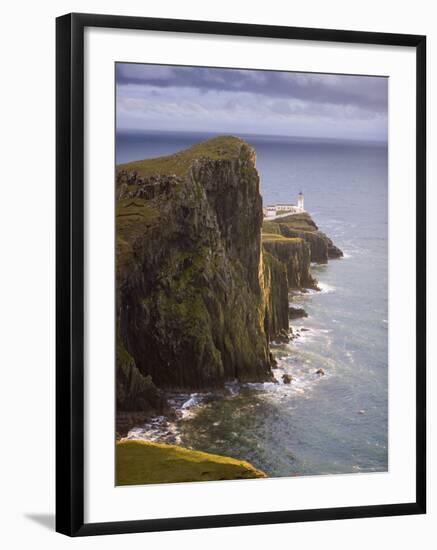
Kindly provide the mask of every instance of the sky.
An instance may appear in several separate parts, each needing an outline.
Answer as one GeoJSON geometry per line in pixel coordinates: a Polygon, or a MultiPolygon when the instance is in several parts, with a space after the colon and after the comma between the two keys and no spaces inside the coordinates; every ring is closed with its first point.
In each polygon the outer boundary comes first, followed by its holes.
{"type": "Polygon", "coordinates": [[[116,63],[116,73],[117,131],[134,131],[145,132],[152,130],[191,131],[240,134],[258,134],[387,141],[388,79],[381,77],[232,69],[116,63]]]}

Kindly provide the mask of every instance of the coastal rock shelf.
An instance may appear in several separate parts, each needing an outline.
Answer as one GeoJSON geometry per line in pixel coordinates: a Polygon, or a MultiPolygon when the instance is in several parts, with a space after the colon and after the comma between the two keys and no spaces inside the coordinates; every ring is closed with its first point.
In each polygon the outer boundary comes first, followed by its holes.
{"type": "Polygon", "coordinates": [[[237,137],[219,137],[201,143],[174,155],[118,165],[116,177],[117,214],[116,223],[117,239],[116,262],[117,292],[117,407],[119,411],[146,410],[157,412],[165,410],[166,404],[163,390],[201,390],[220,387],[227,381],[256,382],[272,380],[273,360],[268,344],[279,334],[289,329],[289,291],[295,289],[317,288],[317,283],[310,273],[310,261],[324,262],[343,253],[321,232],[307,214],[299,214],[264,223],[259,176],[255,166],[255,150],[237,137]]]}

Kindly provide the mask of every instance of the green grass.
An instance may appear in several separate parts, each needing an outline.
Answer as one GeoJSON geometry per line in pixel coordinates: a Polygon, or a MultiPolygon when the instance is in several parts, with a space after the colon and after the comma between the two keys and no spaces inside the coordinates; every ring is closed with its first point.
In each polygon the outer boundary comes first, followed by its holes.
{"type": "Polygon", "coordinates": [[[262,242],[280,242],[287,243],[298,242],[302,240],[301,238],[291,238],[285,237],[279,234],[271,233],[264,233],[263,231],[262,236],[262,242]]]}
{"type": "Polygon", "coordinates": [[[232,136],[219,136],[194,145],[190,148],[172,155],[150,159],[140,160],[118,165],[116,170],[125,170],[129,172],[137,171],[139,175],[143,176],[158,175],[174,175],[182,177],[186,175],[195,159],[206,157],[215,160],[237,158],[240,156],[242,147],[247,145],[242,139],[232,136]]]}
{"type": "Polygon", "coordinates": [[[127,241],[132,241],[136,236],[141,235],[149,227],[159,222],[159,212],[154,206],[151,201],[136,198],[134,199],[123,199],[117,202],[116,211],[116,215],[117,237],[127,241]]]}
{"type": "Polygon", "coordinates": [[[262,227],[262,231],[267,234],[276,234],[281,235],[280,227],[279,224],[275,223],[271,221],[264,221],[262,227]]]}
{"type": "Polygon", "coordinates": [[[144,235],[148,228],[159,222],[159,213],[150,201],[136,198],[134,199],[123,199],[118,201],[116,207],[116,230],[117,264],[118,268],[122,269],[133,254],[132,246],[137,237],[144,235]]]}
{"type": "Polygon", "coordinates": [[[247,462],[223,456],[196,451],[177,446],[136,440],[123,440],[116,443],[116,485],[131,485],[184,482],[241,479],[262,478],[266,477],[265,473],[255,468],[247,462]]]}
{"type": "MultiPolygon", "coordinates": [[[[313,221],[311,217],[308,213],[301,213],[282,217],[264,222],[264,224],[271,228],[271,226],[278,225],[283,225],[287,226],[291,229],[302,231],[315,232],[317,228],[313,221]]],[[[277,231],[270,230],[272,233],[277,231]]]]}

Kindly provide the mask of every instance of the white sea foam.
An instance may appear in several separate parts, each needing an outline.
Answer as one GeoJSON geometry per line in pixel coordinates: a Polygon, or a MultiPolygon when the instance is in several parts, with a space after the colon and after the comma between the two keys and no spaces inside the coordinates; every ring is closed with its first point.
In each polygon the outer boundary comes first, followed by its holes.
{"type": "Polygon", "coordinates": [[[199,401],[201,399],[197,393],[193,393],[188,400],[183,403],[181,409],[184,410],[188,409],[196,405],[199,401]]]}
{"type": "Polygon", "coordinates": [[[124,439],[133,440],[145,440],[154,442],[156,441],[174,444],[180,444],[180,437],[175,423],[168,421],[164,416],[159,416],[151,419],[143,425],[130,430],[124,439]]]}
{"type": "Polygon", "coordinates": [[[319,339],[323,339],[325,347],[331,345],[331,337],[329,336],[333,331],[333,329],[325,329],[321,328],[309,327],[306,325],[302,327],[297,327],[294,324],[293,329],[297,338],[292,340],[291,345],[292,350],[298,348],[305,347],[308,343],[319,339]]]}
{"type": "Polygon", "coordinates": [[[320,289],[321,293],[325,294],[327,293],[331,293],[335,291],[335,287],[326,283],[323,283],[319,282],[318,285],[320,289]]]}
{"type": "Polygon", "coordinates": [[[152,418],[142,425],[135,427],[128,432],[126,439],[141,439],[149,441],[156,441],[173,444],[180,444],[181,442],[178,425],[178,421],[185,421],[194,417],[201,408],[205,405],[205,402],[211,395],[210,391],[205,393],[199,393],[170,395],[167,400],[174,410],[176,419],[172,420],[164,416],[157,416],[152,418]]]}
{"type": "Polygon", "coordinates": [[[274,371],[274,376],[277,382],[270,388],[265,388],[270,390],[265,392],[265,399],[282,400],[294,396],[299,399],[309,399],[313,390],[317,384],[330,377],[330,372],[335,365],[334,361],[330,362],[316,354],[310,354],[306,352],[300,352],[284,357],[276,357],[277,361],[277,367],[274,371]],[[291,376],[293,380],[288,384],[283,382],[283,375],[291,376]],[[324,376],[318,375],[317,370],[322,367],[325,372],[324,376]]]}

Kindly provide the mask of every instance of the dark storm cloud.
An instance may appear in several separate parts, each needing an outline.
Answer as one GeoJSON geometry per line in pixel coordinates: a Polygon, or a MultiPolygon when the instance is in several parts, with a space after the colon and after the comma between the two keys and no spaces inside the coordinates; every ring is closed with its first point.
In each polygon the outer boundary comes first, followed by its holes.
{"type": "Polygon", "coordinates": [[[140,131],[145,129],[283,135],[361,139],[387,141],[388,126],[387,121],[388,82],[386,78],[341,75],[252,70],[204,68],[139,64],[117,64],[116,70],[117,96],[117,129],[140,131]]]}
{"type": "MultiPolygon", "coordinates": [[[[121,85],[126,84],[164,88],[189,88],[204,92],[243,92],[275,98],[293,99],[309,103],[343,106],[383,114],[387,111],[387,78],[341,75],[331,75],[308,73],[297,73],[270,71],[161,66],[128,64],[117,64],[117,83],[121,85]]],[[[287,110],[286,104],[278,102],[277,106],[287,110]]]]}

